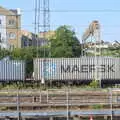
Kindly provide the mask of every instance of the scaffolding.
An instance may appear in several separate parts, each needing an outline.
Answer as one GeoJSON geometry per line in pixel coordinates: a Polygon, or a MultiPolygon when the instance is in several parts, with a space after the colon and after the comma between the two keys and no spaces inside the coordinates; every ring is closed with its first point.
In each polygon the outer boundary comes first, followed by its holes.
{"type": "Polygon", "coordinates": [[[91,44],[95,45],[94,46],[94,50],[95,64],[95,69],[94,78],[95,80],[99,80],[99,84],[101,88],[101,79],[100,75],[101,76],[99,72],[98,71],[99,67],[101,63],[100,64],[101,60],[98,58],[97,57],[97,56],[101,56],[101,48],[100,44],[101,45],[100,30],[100,25],[98,21],[96,20],[94,20],[89,26],[84,33],[82,37],[82,56],[86,56],[87,55],[87,51],[85,51],[89,48],[85,46],[87,45],[88,46],[91,44]],[[88,39],[91,35],[91,40],[89,45],[88,43],[88,39]],[[98,48],[97,46],[98,44],[98,48]]]}

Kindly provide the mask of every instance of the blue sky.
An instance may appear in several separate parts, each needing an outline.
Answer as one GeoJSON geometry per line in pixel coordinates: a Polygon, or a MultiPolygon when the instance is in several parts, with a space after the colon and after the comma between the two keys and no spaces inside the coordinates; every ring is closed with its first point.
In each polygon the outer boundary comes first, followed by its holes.
{"type": "MultiPolygon", "coordinates": [[[[105,40],[106,41],[112,41],[116,40],[120,41],[120,0],[77,0],[50,0],[50,9],[53,10],[81,10],[78,12],[54,12],[50,13],[51,29],[53,30],[60,25],[65,25],[63,24],[70,25],[71,25],[76,32],[80,40],[83,33],[90,23],[94,20],[99,20],[99,21],[101,25],[101,39],[105,40]],[[101,10],[103,11],[98,11],[101,10]]],[[[0,0],[0,5],[4,7],[9,9],[13,8],[20,8],[22,11],[22,29],[24,29],[30,31],[34,31],[34,24],[33,26],[34,20],[34,11],[32,11],[34,8],[34,0],[0,0]]]]}

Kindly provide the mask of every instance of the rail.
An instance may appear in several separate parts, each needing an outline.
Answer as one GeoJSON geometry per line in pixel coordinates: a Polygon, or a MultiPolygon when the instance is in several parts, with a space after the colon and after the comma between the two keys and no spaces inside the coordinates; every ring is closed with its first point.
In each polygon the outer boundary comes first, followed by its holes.
{"type": "Polygon", "coordinates": [[[18,102],[18,96],[19,98],[19,106],[22,107],[32,107],[30,106],[36,107],[47,106],[45,107],[54,106],[60,106],[64,107],[68,104],[70,106],[90,106],[95,105],[107,106],[112,104],[114,108],[119,108],[120,106],[120,90],[112,90],[112,96],[111,98],[111,94],[109,90],[105,91],[79,91],[69,90],[68,94],[69,102],[67,102],[67,96],[66,92],[68,91],[64,90],[54,91],[55,90],[42,91],[40,92],[36,90],[26,91],[28,90],[24,91],[20,90],[18,95],[16,91],[0,91],[0,109],[1,111],[1,107],[7,106],[8,107],[13,107],[17,106],[18,102]]]}

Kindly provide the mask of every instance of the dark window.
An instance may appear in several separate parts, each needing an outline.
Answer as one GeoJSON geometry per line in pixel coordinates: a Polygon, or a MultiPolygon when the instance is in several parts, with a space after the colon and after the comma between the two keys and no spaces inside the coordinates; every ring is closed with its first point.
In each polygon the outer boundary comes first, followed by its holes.
{"type": "Polygon", "coordinates": [[[16,38],[16,34],[11,32],[10,34],[9,32],[9,39],[15,39],[16,38]]]}
{"type": "Polygon", "coordinates": [[[0,20],[0,24],[2,24],[1,18],[0,20]]]}
{"type": "Polygon", "coordinates": [[[11,25],[15,25],[15,20],[11,19],[11,21],[10,19],[8,24],[11,25]]]}
{"type": "Polygon", "coordinates": [[[26,42],[28,41],[24,41],[24,46],[27,46],[28,43],[26,42]]]}

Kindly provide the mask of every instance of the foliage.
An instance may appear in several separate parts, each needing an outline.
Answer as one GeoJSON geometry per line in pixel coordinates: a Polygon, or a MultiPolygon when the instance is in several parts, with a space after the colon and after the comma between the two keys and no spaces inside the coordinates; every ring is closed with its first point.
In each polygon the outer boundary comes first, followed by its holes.
{"type": "Polygon", "coordinates": [[[99,84],[99,81],[98,80],[94,80],[90,83],[90,87],[93,88],[98,88],[99,84]]]}
{"type": "Polygon", "coordinates": [[[54,57],[79,57],[81,54],[81,48],[78,38],[76,36],[74,31],[70,29],[72,28],[68,26],[63,25],[65,26],[60,26],[55,32],[55,36],[52,37],[50,41],[51,41],[51,56],[54,57]]]}
{"type": "Polygon", "coordinates": [[[107,49],[103,49],[102,51],[102,55],[107,56],[120,57],[120,47],[112,48],[114,47],[110,47],[107,49]]]}
{"type": "Polygon", "coordinates": [[[93,105],[92,104],[91,109],[102,109],[103,107],[103,105],[99,104],[95,105],[93,105]]]}
{"type": "MultiPolygon", "coordinates": [[[[101,55],[104,56],[118,57],[120,57],[120,47],[111,47],[107,48],[102,48],[101,51],[101,55]]],[[[96,54],[93,52],[89,52],[88,51],[87,56],[94,56],[96,54]]],[[[94,51],[94,50],[93,49],[93,51],[94,51]]]]}
{"type": "Polygon", "coordinates": [[[0,49],[0,59],[4,58],[5,56],[9,56],[11,53],[12,52],[5,49],[0,49]]]}

